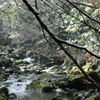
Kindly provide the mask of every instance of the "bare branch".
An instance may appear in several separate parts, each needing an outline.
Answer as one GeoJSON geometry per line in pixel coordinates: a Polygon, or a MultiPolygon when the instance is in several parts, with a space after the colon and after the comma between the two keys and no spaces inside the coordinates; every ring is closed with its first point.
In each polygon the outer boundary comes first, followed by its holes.
{"type": "MultiPolygon", "coordinates": [[[[50,36],[56,41],[56,44],[57,42],[62,49],[73,61],[82,72],[89,81],[100,90],[99,84],[88,75],[82,68],[78,63],[76,59],[74,59],[72,55],[69,53],[67,51],[63,46],[62,43],[67,44],[71,46],[78,47],[76,48],[84,49],[84,47],[80,47],[72,44],[70,44],[62,40],[61,40],[54,35],[48,28],[40,18],[38,15],[38,14],[34,8],[32,7],[31,6],[28,2],[27,0],[23,0],[23,1],[32,13],[33,13],[40,24],[45,30],[46,31],[47,31],[50,36]]],[[[89,52],[86,48],[85,50],[89,52]]],[[[90,53],[91,53],[91,52],[90,51],[90,53]]]]}
{"type": "Polygon", "coordinates": [[[76,2],[71,2],[78,5],[81,5],[92,8],[96,8],[97,10],[98,7],[85,4],[76,2]]]}

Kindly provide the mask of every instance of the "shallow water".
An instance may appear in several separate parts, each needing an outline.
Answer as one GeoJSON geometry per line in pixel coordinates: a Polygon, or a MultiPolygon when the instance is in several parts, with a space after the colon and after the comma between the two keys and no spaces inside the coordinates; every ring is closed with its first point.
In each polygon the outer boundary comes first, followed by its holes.
{"type": "MultiPolygon", "coordinates": [[[[58,94],[55,92],[47,93],[43,93],[38,91],[30,90],[26,90],[26,85],[30,83],[31,83],[31,82],[34,78],[35,80],[37,76],[34,74],[30,74],[27,76],[20,76],[20,78],[24,78],[26,79],[22,81],[24,82],[18,82],[18,78],[17,80],[13,75],[10,76],[8,80],[2,83],[1,82],[1,86],[7,86],[9,90],[9,93],[15,93],[17,96],[18,97],[14,100],[50,100],[56,95],[58,94]]],[[[73,100],[69,98],[68,98],[63,95],[62,95],[65,99],[63,100],[73,100]]]]}

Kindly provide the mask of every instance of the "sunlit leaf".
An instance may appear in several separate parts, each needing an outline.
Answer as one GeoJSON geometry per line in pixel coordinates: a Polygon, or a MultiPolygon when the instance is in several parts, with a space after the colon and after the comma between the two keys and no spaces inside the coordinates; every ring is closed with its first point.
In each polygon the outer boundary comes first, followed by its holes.
{"type": "Polygon", "coordinates": [[[46,17],[46,14],[45,14],[42,16],[46,17]]]}
{"type": "Polygon", "coordinates": [[[54,43],[56,41],[53,40],[50,42],[54,43]]]}
{"type": "Polygon", "coordinates": [[[15,4],[18,6],[18,3],[15,4]]]}
{"type": "Polygon", "coordinates": [[[18,31],[18,28],[17,28],[14,30],[18,31]]]}
{"type": "Polygon", "coordinates": [[[89,57],[92,55],[90,54],[85,55],[88,57],[89,57]]]}
{"type": "Polygon", "coordinates": [[[74,50],[72,49],[69,50],[72,52],[74,52],[74,50]]]}
{"type": "Polygon", "coordinates": [[[95,6],[95,3],[92,3],[92,6],[95,6]]]}
{"type": "Polygon", "coordinates": [[[26,34],[23,34],[23,36],[26,36],[26,34]]]}
{"type": "Polygon", "coordinates": [[[84,73],[83,75],[82,73],[82,77],[85,77],[84,73]]]}
{"type": "Polygon", "coordinates": [[[39,39],[37,37],[33,37],[34,41],[35,40],[39,39]]]}
{"type": "Polygon", "coordinates": [[[98,9],[100,9],[100,6],[98,6],[98,9]]]}
{"type": "Polygon", "coordinates": [[[14,6],[14,4],[10,4],[10,6],[14,6]]]}
{"type": "Polygon", "coordinates": [[[63,54],[61,56],[63,57],[67,55],[63,54]]]}
{"type": "Polygon", "coordinates": [[[6,28],[6,26],[3,27],[6,28]]]}
{"type": "Polygon", "coordinates": [[[88,60],[91,56],[91,54],[86,54],[86,59],[88,60]]]}

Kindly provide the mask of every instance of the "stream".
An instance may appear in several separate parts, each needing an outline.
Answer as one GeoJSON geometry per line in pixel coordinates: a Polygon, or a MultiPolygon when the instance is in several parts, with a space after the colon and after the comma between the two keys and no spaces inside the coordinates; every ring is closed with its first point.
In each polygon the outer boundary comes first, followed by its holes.
{"type": "MultiPolygon", "coordinates": [[[[7,86],[9,90],[9,94],[13,93],[17,95],[17,98],[12,100],[51,100],[55,95],[59,95],[55,92],[45,93],[43,93],[39,91],[30,90],[26,90],[26,85],[30,83],[31,83],[32,80],[37,78],[37,75],[35,74],[30,74],[26,76],[24,75],[19,77],[17,80],[14,76],[15,75],[10,75],[8,80],[4,82],[2,82],[0,83],[0,87],[6,86],[6,88],[7,86]],[[26,79],[21,82],[18,82],[18,79],[20,78],[24,78],[26,79]]],[[[64,98],[63,100],[73,100],[69,98],[68,98],[64,95],[63,94],[64,98]]]]}
{"type": "MultiPolygon", "coordinates": [[[[19,77],[17,78],[14,77],[14,75],[10,75],[8,79],[6,81],[2,82],[0,82],[0,87],[6,86],[9,90],[9,94],[13,93],[16,94],[17,97],[15,97],[17,98],[12,100],[16,100],[52,100],[53,97],[60,94],[64,99],[62,100],[74,100],[71,98],[69,98],[65,95],[58,92],[43,93],[43,92],[32,90],[26,90],[26,85],[31,83],[33,79],[34,80],[38,78],[36,77],[39,76],[35,73],[31,74],[29,74],[25,75],[27,74],[23,75],[19,75],[19,77]],[[20,79],[24,79],[21,81],[17,81],[20,79]]],[[[30,58],[26,58],[24,59],[22,60],[24,61],[28,61],[31,65],[31,59],[30,58]]],[[[11,100],[13,99],[9,99],[11,100]]]]}

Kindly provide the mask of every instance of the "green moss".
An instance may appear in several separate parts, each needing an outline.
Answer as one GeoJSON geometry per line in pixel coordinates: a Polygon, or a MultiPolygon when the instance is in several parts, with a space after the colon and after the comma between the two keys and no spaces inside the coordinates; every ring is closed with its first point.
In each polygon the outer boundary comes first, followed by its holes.
{"type": "Polygon", "coordinates": [[[21,78],[17,80],[19,81],[17,82],[23,82],[21,81],[25,80],[25,78],[21,78]]]}
{"type": "Polygon", "coordinates": [[[11,60],[9,59],[3,59],[0,61],[0,65],[1,67],[4,66],[7,68],[10,67],[12,67],[12,63],[13,64],[11,60]]]}
{"type": "Polygon", "coordinates": [[[1,95],[0,93],[0,100],[8,100],[7,96],[6,95],[2,93],[1,95]]]}
{"type": "Polygon", "coordinates": [[[95,95],[91,96],[84,100],[100,100],[100,95],[95,95]]]}
{"type": "Polygon", "coordinates": [[[70,89],[67,93],[68,96],[73,96],[74,93],[78,91],[75,89],[70,89]]]}
{"type": "Polygon", "coordinates": [[[60,98],[62,97],[59,95],[57,95],[53,97],[52,100],[62,100],[60,98]]]}
{"type": "Polygon", "coordinates": [[[31,82],[32,83],[27,85],[27,89],[32,88],[30,89],[41,90],[45,87],[50,85],[50,83],[49,82],[45,82],[38,80],[34,80],[31,82]]]}
{"type": "Polygon", "coordinates": [[[0,82],[4,81],[4,80],[1,76],[0,78],[0,82]]]}
{"type": "Polygon", "coordinates": [[[9,91],[7,87],[2,87],[0,90],[0,94],[3,94],[7,96],[8,98],[9,93],[8,95],[9,91]]]}
{"type": "Polygon", "coordinates": [[[20,64],[24,62],[21,60],[15,60],[17,61],[13,61],[14,65],[20,64]]]}
{"type": "Polygon", "coordinates": [[[47,73],[42,73],[42,74],[38,76],[39,81],[40,80],[44,80],[48,79],[48,80],[55,77],[53,74],[47,73]]]}
{"type": "Polygon", "coordinates": [[[34,87],[42,82],[39,80],[34,80],[30,83],[32,84],[28,84],[27,87],[36,88],[34,87]]]}
{"type": "Polygon", "coordinates": [[[40,89],[40,90],[48,84],[41,83],[37,85],[33,88],[36,89],[40,89]]]}

